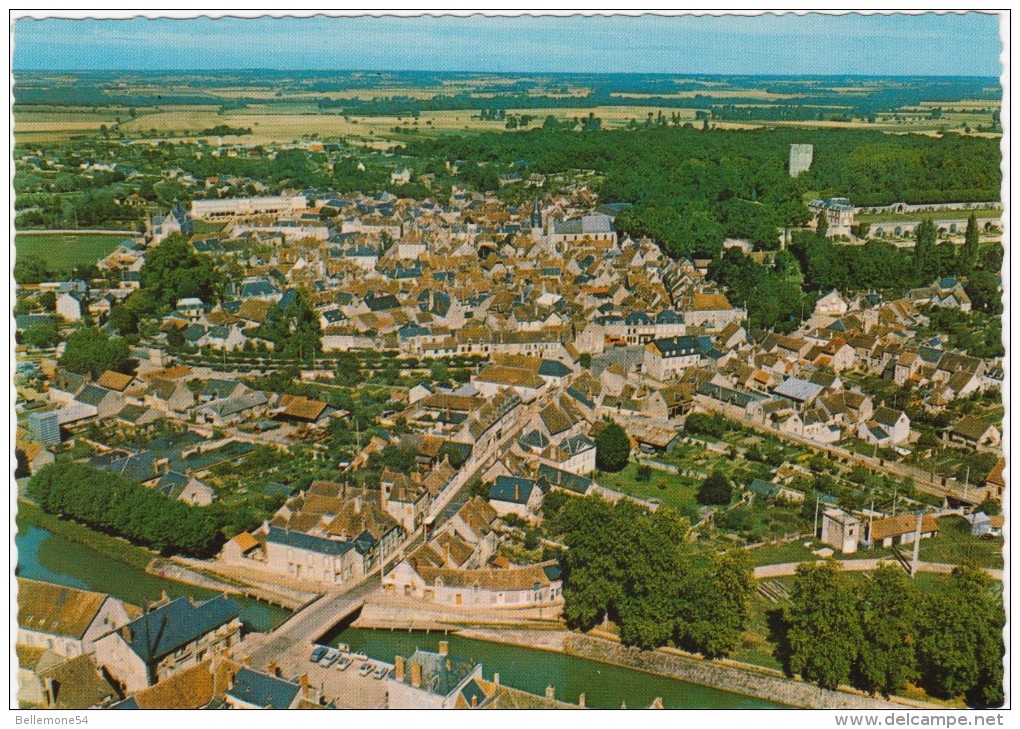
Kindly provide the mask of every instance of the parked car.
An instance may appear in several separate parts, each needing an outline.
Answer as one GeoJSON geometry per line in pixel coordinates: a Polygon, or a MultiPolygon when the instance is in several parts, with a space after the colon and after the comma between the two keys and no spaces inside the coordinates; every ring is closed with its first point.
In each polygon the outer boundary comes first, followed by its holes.
{"type": "Polygon", "coordinates": [[[370,674],[375,669],[374,665],[370,662],[366,661],[359,670],[359,676],[366,676],[370,674]]]}
{"type": "Polygon", "coordinates": [[[353,664],[353,660],[350,656],[344,655],[338,660],[336,665],[339,670],[344,671],[353,664]]]}
{"type": "Polygon", "coordinates": [[[313,663],[317,663],[323,658],[326,653],[328,649],[324,646],[316,646],[311,653],[309,657],[309,661],[313,663]]]}
{"type": "Polygon", "coordinates": [[[379,680],[383,679],[389,672],[389,667],[385,665],[380,665],[376,670],[373,675],[374,679],[379,680]]]}
{"type": "Polygon", "coordinates": [[[340,652],[335,648],[329,648],[320,661],[320,665],[328,668],[336,662],[340,656],[340,652]]]}

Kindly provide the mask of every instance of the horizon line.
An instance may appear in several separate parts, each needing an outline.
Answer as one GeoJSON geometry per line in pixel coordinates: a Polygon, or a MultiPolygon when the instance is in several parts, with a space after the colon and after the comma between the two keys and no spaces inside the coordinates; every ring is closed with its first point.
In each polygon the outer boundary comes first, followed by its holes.
{"type": "Polygon", "coordinates": [[[826,78],[888,79],[911,78],[952,78],[1001,80],[1002,75],[964,74],[871,74],[849,73],[814,74],[780,73],[775,74],[731,72],[727,73],[714,72],[626,71],[542,70],[515,70],[509,71],[452,69],[402,68],[349,68],[271,67],[237,68],[227,67],[153,69],[149,68],[17,68],[12,66],[12,73],[139,73],[168,74],[185,72],[190,73],[284,72],[351,73],[425,73],[448,74],[482,74],[502,76],[526,75],[647,76],[675,76],[803,79],[826,78]]]}

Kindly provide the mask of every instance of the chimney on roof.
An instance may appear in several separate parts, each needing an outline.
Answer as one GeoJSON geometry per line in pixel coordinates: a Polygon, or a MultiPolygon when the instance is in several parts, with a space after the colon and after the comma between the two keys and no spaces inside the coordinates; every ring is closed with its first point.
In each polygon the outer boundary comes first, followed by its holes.
{"type": "Polygon", "coordinates": [[[402,656],[395,656],[395,678],[398,682],[402,682],[404,678],[406,670],[406,659],[402,656]]]}
{"type": "Polygon", "coordinates": [[[478,699],[477,694],[473,694],[471,697],[471,708],[474,708],[473,709],[478,707],[478,699]]]}
{"type": "Polygon", "coordinates": [[[586,707],[586,695],[582,692],[578,698],[578,705],[581,709],[586,707]]]}
{"type": "Polygon", "coordinates": [[[555,688],[552,684],[548,684],[545,690],[545,696],[546,700],[551,701],[555,701],[555,688]]]}
{"type": "Polygon", "coordinates": [[[123,638],[126,642],[131,642],[133,637],[133,633],[132,629],[130,625],[126,625],[121,628],[121,634],[123,638]]]}
{"type": "Polygon", "coordinates": [[[497,673],[494,673],[492,681],[496,686],[500,686],[500,675],[497,671],[497,673]]]}
{"type": "Polygon", "coordinates": [[[419,662],[413,661],[410,664],[411,687],[418,688],[421,686],[422,678],[422,666],[419,662]]]}
{"type": "Polygon", "coordinates": [[[515,486],[514,495],[514,499],[515,501],[519,501],[520,497],[520,484],[516,482],[515,486]]]}
{"type": "Polygon", "coordinates": [[[298,682],[301,688],[306,691],[310,688],[309,678],[307,673],[302,673],[298,678],[298,682]]]}
{"type": "Polygon", "coordinates": [[[362,500],[361,496],[357,496],[354,500],[354,510],[355,514],[360,514],[362,509],[362,500]]]}
{"type": "Polygon", "coordinates": [[[440,641],[438,644],[438,649],[439,655],[443,656],[447,656],[449,652],[449,646],[448,641],[440,641]]]}

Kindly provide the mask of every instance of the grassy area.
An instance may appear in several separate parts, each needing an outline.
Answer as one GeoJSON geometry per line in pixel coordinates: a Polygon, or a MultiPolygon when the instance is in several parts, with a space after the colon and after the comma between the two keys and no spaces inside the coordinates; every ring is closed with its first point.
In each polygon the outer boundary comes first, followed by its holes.
{"type": "Polygon", "coordinates": [[[1003,565],[1003,538],[998,538],[973,536],[970,532],[970,524],[962,517],[950,516],[939,519],[939,535],[922,541],[920,549],[920,556],[923,561],[956,564],[970,562],[980,567],[1001,569],[1003,565]]]}
{"type": "Polygon", "coordinates": [[[220,223],[202,220],[193,220],[194,234],[199,235],[211,235],[219,233],[226,227],[226,223],[220,223]]]}
{"type": "MultiPolygon", "coordinates": [[[[782,666],[773,654],[775,646],[770,637],[770,614],[782,609],[782,605],[768,600],[756,593],[750,600],[747,625],[740,644],[729,657],[733,660],[782,671],[782,666]]],[[[793,577],[771,578],[769,582],[783,583],[789,591],[793,583],[793,577]]]]}
{"type": "Polygon", "coordinates": [[[602,473],[596,479],[600,485],[641,499],[649,500],[654,499],[665,505],[687,513],[693,508],[696,512],[697,506],[694,496],[701,483],[690,478],[652,469],[650,480],[642,481],[638,479],[638,464],[631,462],[623,470],[616,473],[602,473]]]}
{"type": "Polygon", "coordinates": [[[753,566],[811,561],[820,559],[813,551],[826,546],[809,539],[800,539],[794,541],[764,546],[746,550],[753,566]],[[805,542],[809,542],[811,546],[805,547],[805,542]]]}
{"type": "Polygon", "coordinates": [[[133,231],[126,231],[122,234],[103,234],[89,233],[55,234],[47,233],[37,234],[22,232],[16,234],[15,243],[17,254],[21,256],[37,255],[43,259],[55,270],[66,270],[78,265],[92,265],[113,251],[119,243],[129,237],[136,235],[133,231]]]}
{"type": "Polygon", "coordinates": [[[27,501],[19,499],[16,521],[19,531],[25,530],[30,526],[35,526],[74,542],[87,546],[128,565],[144,570],[151,560],[158,555],[154,552],[131,544],[125,540],[109,536],[93,530],[77,522],[61,518],[43,511],[40,507],[27,501]]]}

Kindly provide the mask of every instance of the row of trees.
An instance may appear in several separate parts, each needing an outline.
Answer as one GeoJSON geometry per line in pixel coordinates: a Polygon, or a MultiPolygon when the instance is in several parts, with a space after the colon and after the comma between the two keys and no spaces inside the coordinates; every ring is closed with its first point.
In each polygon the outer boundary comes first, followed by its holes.
{"type": "Polygon", "coordinates": [[[973,217],[965,236],[966,242],[961,248],[949,242],[936,243],[937,232],[931,219],[923,221],[916,231],[916,244],[914,248],[899,248],[888,242],[872,240],[861,246],[841,245],[813,232],[794,233],[791,250],[800,264],[806,290],[813,292],[825,292],[834,288],[845,291],[892,290],[900,291],[927,284],[940,277],[968,277],[979,273],[988,275],[978,277],[986,286],[987,276],[997,276],[1001,267],[1003,251],[1000,245],[979,247],[976,221],[973,217]]]}
{"type": "Polygon", "coordinates": [[[725,656],[737,647],[748,616],[748,604],[754,591],[752,570],[743,553],[724,553],[706,559],[693,559],[692,547],[684,542],[689,523],[665,506],[652,513],[625,499],[613,505],[599,497],[567,498],[558,511],[548,519],[549,532],[561,535],[569,550],[565,553],[564,616],[570,627],[588,631],[607,618],[618,625],[623,644],[648,649],[671,644],[712,657],[725,656]]]}
{"type": "Polygon", "coordinates": [[[135,483],[119,475],[73,461],[61,461],[46,466],[30,480],[29,493],[44,511],[80,521],[97,530],[167,553],[206,557],[216,552],[222,542],[225,511],[211,507],[191,506],[135,483]]]}
{"type": "Polygon", "coordinates": [[[1003,698],[1004,613],[1001,588],[980,569],[958,566],[937,592],[925,593],[896,566],[883,566],[864,579],[842,572],[837,562],[800,565],[791,592],[791,604],[784,609],[780,626],[779,653],[788,670],[829,689],[848,684],[874,694],[888,695],[901,691],[910,683],[918,683],[934,696],[949,698],[964,695],[969,705],[983,707],[1001,705],[1003,698]]]}

